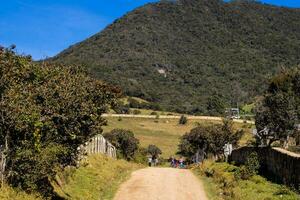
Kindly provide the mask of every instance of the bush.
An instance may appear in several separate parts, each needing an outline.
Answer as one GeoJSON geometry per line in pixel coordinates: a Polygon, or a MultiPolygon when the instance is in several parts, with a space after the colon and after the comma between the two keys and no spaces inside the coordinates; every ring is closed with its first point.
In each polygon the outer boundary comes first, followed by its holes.
{"type": "Polygon", "coordinates": [[[139,110],[133,110],[133,114],[136,115],[141,114],[141,111],[139,110]]]}
{"type": "Polygon", "coordinates": [[[139,147],[137,151],[135,152],[133,160],[135,163],[146,164],[147,164],[147,149],[143,148],[144,147],[139,147]]]}
{"type": "Polygon", "coordinates": [[[158,115],[158,113],[154,111],[149,114],[151,115],[158,115]]]}
{"type": "Polygon", "coordinates": [[[152,145],[149,145],[147,149],[147,153],[149,153],[152,157],[156,157],[157,159],[158,155],[162,154],[162,152],[156,145],[150,144],[152,145]]]}
{"type": "Polygon", "coordinates": [[[133,159],[135,154],[138,149],[139,145],[139,141],[138,139],[134,137],[134,135],[131,131],[122,129],[115,129],[110,132],[104,134],[104,137],[114,145],[117,149],[118,156],[127,160],[129,160],[128,161],[133,159]]]}
{"type": "Polygon", "coordinates": [[[188,121],[186,116],[182,115],[181,116],[179,120],[179,124],[182,125],[183,125],[187,124],[187,120],[188,121]]]}
{"type": "Polygon", "coordinates": [[[197,151],[202,150],[206,155],[210,154],[217,155],[223,155],[223,148],[226,143],[230,143],[235,146],[240,139],[243,134],[242,130],[235,131],[233,127],[233,121],[223,121],[223,125],[219,124],[214,124],[206,125],[200,124],[196,128],[192,129],[189,133],[184,134],[181,138],[179,146],[179,153],[186,157],[190,158],[195,155],[197,151]]]}
{"type": "Polygon", "coordinates": [[[258,173],[258,170],[260,166],[257,153],[255,152],[254,152],[250,154],[246,161],[245,165],[240,167],[235,173],[234,175],[236,179],[248,180],[248,179],[252,177],[258,173]]]}

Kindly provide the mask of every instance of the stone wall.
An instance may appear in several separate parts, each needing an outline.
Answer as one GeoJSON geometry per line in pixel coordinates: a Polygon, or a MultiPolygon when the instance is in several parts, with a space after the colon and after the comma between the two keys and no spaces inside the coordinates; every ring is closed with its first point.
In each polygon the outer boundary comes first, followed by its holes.
{"type": "Polygon", "coordinates": [[[258,148],[254,147],[242,147],[233,151],[229,161],[233,161],[237,164],[244,164],[248,156],[253,152],[257,152],[260,162],[261,168],[260,170],[261,174],[274,181],[286,184],[286,185],[294,187],[300,191],[300,155],[282,149],[276,148],[272,148],[262,147],[258,148]]]}

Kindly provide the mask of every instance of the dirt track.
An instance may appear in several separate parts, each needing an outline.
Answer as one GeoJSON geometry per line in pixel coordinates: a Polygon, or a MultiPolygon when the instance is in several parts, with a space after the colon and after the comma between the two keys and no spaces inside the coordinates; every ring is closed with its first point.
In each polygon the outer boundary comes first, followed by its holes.
{"type": "MultiPolygon", "coordinates": [[[[106,117],[115,117],[132,118],[150,118],[148,119],[154,118],[152,119],[156,118],[156,115],[142,115],[124,114],[104,114],[101,116],[106,117]]],[[[221,117],[203,116],[196,116],[186,115],[187,118],[191,120],[208,120],[217,121],[221,121],[224,119],[221,117]]],[[[160,115],[159,118],[162,119],[178,119],[182,116],[178,115],[175,115],[171,116],[167,115],[160,115]]],[[[233,119],[234,122],[240,123],[244,123],[244,120],[238,119],[233,119]]],[[[256,124],[252,121],[245,121],[250,124],[256,124]]]]}
{"type": "Polygon", "coordinates": [[[207,200],[202,184],[198,178],[193,175],[191,171],[187,170],[167,168],[146,168],[134,172],[129,180],[123,184],[115,196],[114,200],[207,200]]]}

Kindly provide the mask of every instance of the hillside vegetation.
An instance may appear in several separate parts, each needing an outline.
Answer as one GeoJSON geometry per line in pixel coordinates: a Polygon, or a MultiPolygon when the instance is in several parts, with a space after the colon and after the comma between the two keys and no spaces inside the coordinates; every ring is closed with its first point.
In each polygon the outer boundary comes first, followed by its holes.
{"type": "Polygon", "coordinates": [[[295,9],[280,7],[244,0],[227,3],[220,0],[179,0],[177,1],[163,1],[146,5],[131,12],[117,20],[103,31],[65,50],[50,60],[56,62],[84,64],[93,76],[119,86],[130,96],[140,97],[151,102],[158,102],[161,108],[171,111],[197,113],[219,114],[227,106],[251,102],[253,97],[262,93],[266,87],[266,79],[283,67],[293,67],[300,63],[300,9],[295,9]]]}

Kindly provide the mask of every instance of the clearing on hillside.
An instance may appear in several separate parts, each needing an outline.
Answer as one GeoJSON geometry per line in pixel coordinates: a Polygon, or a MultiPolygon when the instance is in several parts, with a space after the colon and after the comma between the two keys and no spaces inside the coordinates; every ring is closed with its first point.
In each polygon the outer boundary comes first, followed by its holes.
{"type": "MultiPolygon", "coordinates": [[[[103,127],[104,132],[108,132],[112,130],[117,128],[131,130],[140,141],[142,147],[146,147],[150,144],[153,144],[159,147],[162,151],[162,157],[167,158],[171,156],[176,154],[179,141],[180,137],[187,132],[194,128],[199,124],[213,124],[222,123],[221,121],[205,120],[188,120],[188,123],[185,125],[178,125],[178,119],[159,119],[137,118],[121,118],[107,117],[108,125],[103,127]]],[[[252,130],[253,125],[249,124],[239,123],[235,123],[235,128],[242,128],[246,131],[240,143],[242,145],[246,144],[250,140],[252,139],[251,128],[252,130]]]]}

